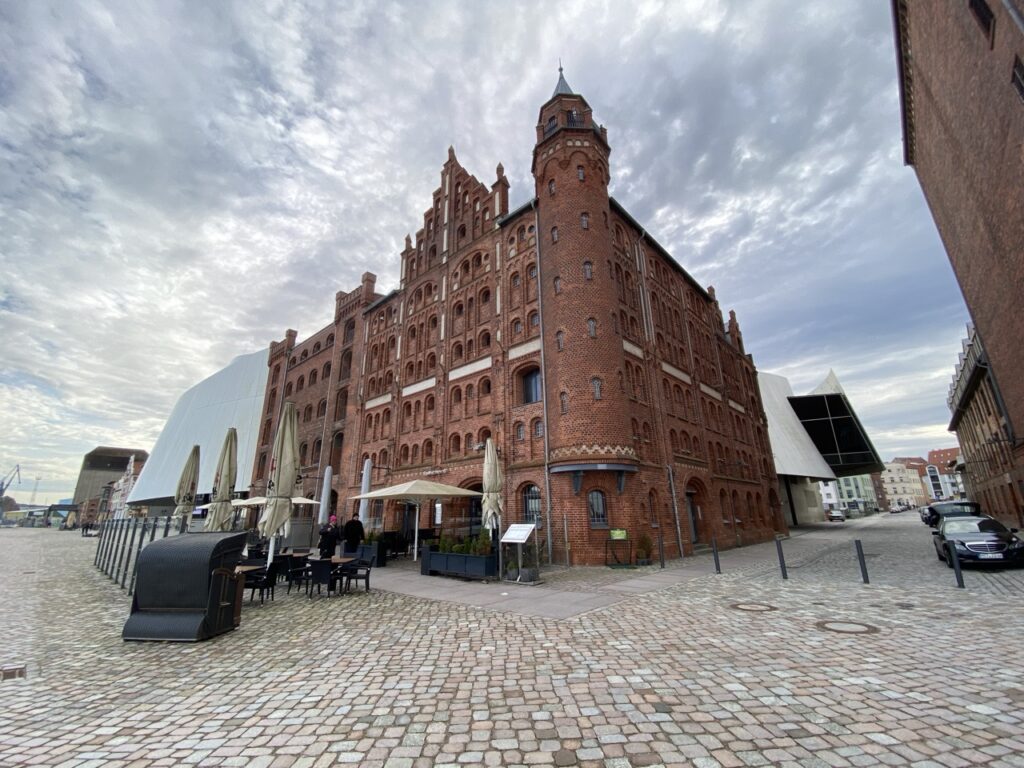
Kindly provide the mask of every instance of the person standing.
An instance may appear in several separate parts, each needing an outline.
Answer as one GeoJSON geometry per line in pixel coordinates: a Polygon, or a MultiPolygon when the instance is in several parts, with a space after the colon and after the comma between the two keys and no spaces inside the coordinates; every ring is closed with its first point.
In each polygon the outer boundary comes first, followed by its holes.
{"type": "Polygon", "coordinates": [[[337,516],[331,515],[328,523],[320,529],[318,547],[321,558],[329,558],[334,556],[336,548],[340,538],[340,532],[337,523],[337,516]]]}
{"type": "Polygon", "coordinates": [[[354,512],[350,521],[345,524],[343,531],[344,545],[345,552],[355,552],[360,544],[365,538],[365,534],[363,525],[359,518],[358,512],[354,512]]]}

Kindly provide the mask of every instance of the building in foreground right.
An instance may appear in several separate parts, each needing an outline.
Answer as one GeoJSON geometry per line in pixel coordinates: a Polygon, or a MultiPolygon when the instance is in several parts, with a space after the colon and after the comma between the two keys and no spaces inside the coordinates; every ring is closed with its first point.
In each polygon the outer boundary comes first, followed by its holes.
{"type": "Polygon", "coordinates": [[[1013,527],[1024,527],[1024,499],[1021,461],[1011,448],[1006,432],[1009,421],[1005,407],[993,380],[987,354],[974,328],[969,326],[969,335],[963,344],[963,351],[956,367],[947,402],[952,413],[949,429],[956,433],[961,447],[962,461],[957,465],[964,481],[966,495],[981,504],[984,511],[1013,527]]]}
{"type": "MultiPolygon", "coordinates": [[[[994,407],[983,415],[987,423],[964,467],[975,473],[975,496],[990,495],[989,507],[1011,521],[1022,519],[1020,502],[1024,489],[1024,363],[1019,342],[1024,336],[1024,314],[1017,309],[1024,287],[1024,196],[1021,192],[1021,173],[1024,160],[1024,0],[972,0],[956,3],[939,0],[892,0],[900,91],[905,163],[913,167],[925,196],[974,323],[971,338],[984,345],[984,368],[973,373],[985,380],[982,397],[994,407]]],[[[950,402],[958,435],[961,407],[950,402]]],[[[969,365],[963,365],[964,389],[971,389],[969,365]]]]}

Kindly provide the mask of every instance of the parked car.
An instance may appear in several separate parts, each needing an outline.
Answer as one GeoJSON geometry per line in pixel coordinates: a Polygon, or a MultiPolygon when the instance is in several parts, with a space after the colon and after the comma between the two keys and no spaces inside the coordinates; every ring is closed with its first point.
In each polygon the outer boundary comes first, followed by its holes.
{"type": "Polygon", "coordinates": [[[832,509],[827,512],[827,520],[831,522],[845,522],[846,518],[845,513],[840,509],[832,509]]]}
{"type": "Polygon", "coordinates": [[[936,531],[931,532],[938,559],[946,562],[949,567],[953,567],[952,559],[949,555],[948,546],[952,544],[961,563],[991,563],[1001,565],[1015,565],[1024,564],[1024,542],[1018,537],[1016,528],[1008,529],[1000,522],[989,517],[955,516],[942,519],[936,531]]]}
{"type": "Polygon", "coordinates": [[[937,526],[941,520],[947,517],[982,516],[981,506],[977,502],[963,501],[950,501],[948,502],[935,502],[922,509],[921,517],[924,522],[933,528],[937,526]]]}

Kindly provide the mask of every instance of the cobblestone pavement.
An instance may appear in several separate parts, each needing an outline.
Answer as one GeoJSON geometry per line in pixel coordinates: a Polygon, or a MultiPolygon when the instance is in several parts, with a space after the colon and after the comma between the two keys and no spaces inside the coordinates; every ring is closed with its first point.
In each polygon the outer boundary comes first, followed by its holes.
{"type": "MultiPolygon", "coordinates": [[[[27,678],[0,682],[0,766],[285,766],[574,765],[610,768],[657,765],[826,767],[900,765],[934,768],[982,765],[1024,766],[1024,674],[1018,668],[1024,619],[1017,590],[1012,600],[985,586],[991,574],[967,573],[969,590],[955,590],[947,568],[928,556],[929,535],[924,526],[901,515],[804,533],[785,542],[792,567],[787,583],[774,570],[774,545],[724,552],[722,576],[707,573],[709,558],[696,557],[675,567],[689,578],[562,621],[476,608],[443,600],[446,581],[438,578],[437,601],[380,591],[311,600],[279,590],[274,603],[245,605],[241,629],[200,645],[122,643],[120,636],[130,599],[91,566],[95,541],[52,530],[0,530],[0,663],[27,665],[27,678]],[[855,535],[865,539],[873,582],[865,587],[845,559],[855,535]],[[889,552],[903,541],[915,553],[903,564],[889,552]]],[[[587,584],[588,568],[549,574],[551,583],[610,590],[649,571],[594,572],[598,585],[587,584]]]]}

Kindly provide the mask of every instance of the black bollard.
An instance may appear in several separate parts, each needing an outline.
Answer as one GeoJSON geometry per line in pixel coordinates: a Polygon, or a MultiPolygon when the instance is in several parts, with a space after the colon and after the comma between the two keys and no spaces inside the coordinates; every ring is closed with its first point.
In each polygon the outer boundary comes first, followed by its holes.
{"type": "Polygon", "coordinates": [[[784,580],[788,580],[788,574],[787,570],[782,546],[781,539],[776,538],[776,544],[782,579],[784,580]]]}
{"type": "Polygon", "coordinates": [[[664,539],[663,535],[659,529],[658,538],[659,548],[660,562],[660,566],[663,570],[665,567],[665,560],[664,539]]]}
{"type": "Polygon", "coordinates": [[[948,551],[948,555],[951,559],[958,588],[965,588],[960,562],[955,549],[955,545],[951,542],[947,543],[948,551]]]}
{"type": "Polygon", "coordinates": [[[715,574],[721,574],[720,564],[716,538],[713,535],[712,540],[712,550],[715,569],[715,574]]]}
{"type": "Polygon", "coordinates": [[[861,540],[858,539],[854,541],[862,578],[864,584],[869,584],[869,578],[861,540]]]}

